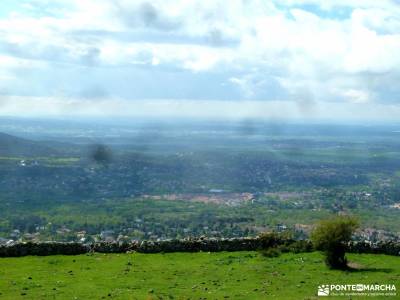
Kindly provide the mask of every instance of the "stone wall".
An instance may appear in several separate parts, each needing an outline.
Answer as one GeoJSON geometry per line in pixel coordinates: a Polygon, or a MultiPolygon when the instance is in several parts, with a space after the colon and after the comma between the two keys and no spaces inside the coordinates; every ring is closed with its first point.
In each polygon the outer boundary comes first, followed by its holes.
{"type": "Polygon", "coordinates": [[[90,250],[89,246],[78,243],[71,243],[51,242],[33,243],[27,242],[29,243],[17,243],[13,245],[7,246],[0,246],[0,257],[15,257],[31,255],[35,255],[42,256],[62,254],[63,255],[74,255],[86,253],[90,250]]]}
{"type": "MultiPolygon", "coordinates": [[[[49,242],[37,243],[19,243],[8,246],[0,246],[0,257],[14,257],[30,255],[36,255],[41,256],[62,254],[63,255],[74,255],[94,252],[105,253],[115,253],[138,252],[142,253],[193,252],[197,252],[201,251],[208,252],[231,251],[251,251],[263,249],[279,245],[283,245],[292,252],[303,252],[312,250],[312,244],[308,241],[281,240],[275,245],[266,245],[261,238],[234,238],[232,239],[192,239],[157,241],[144,241],[128,243],[109,243],[103,242],[90,244],[72,243],[49,242]]],[[[374,244],[363,242],[353,242],[348,245],[349,252],[358,253],[375,253],[393,255],[400,255],[400,243],[384,242],[374,244]]]]}
{"type": "Polygon", "coordinates": [[[400,256],[400,243],[392,242],[393,241],[389,241],[385,242],[379,242],[375,243],[363,242],[351,242],[348,247],[348,251],[354,253],[362,253],[381,254],[385,254],[389,255],[400,256]]]}

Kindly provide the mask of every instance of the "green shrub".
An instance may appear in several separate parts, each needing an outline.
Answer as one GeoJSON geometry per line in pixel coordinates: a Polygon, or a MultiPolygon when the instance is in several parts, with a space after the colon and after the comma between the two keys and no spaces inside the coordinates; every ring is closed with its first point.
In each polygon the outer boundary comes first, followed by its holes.
{"type": "Polygon", "coordinates": [[[315,248],[318,250],[324,251],[326,264],[333,269],[343,269],[347,268],[347,260],[345,255],[346,249],[346,244],[349,242],[354,231],[358,226],[358,222],[354,217],[346,216],[339,216],[337,217],[319,222],[311,235],[311,239],[315,248]]]}
{"type": "Polygon", "coordinates": [[[292,243],[288,244],[281,245],[279,248],[281,251],[282,252],[301,253],[308,252],[312,252],[314,249],[312,244],[311,241],[305,240],[299,240],[297,241],[293,241],[292,243]]]}
{"type": "Polygon", "coordinates": [[[279,249],[280,248],[267,248],[269,249],[260,250],[260,253],[262,256],[271,258],[272,257],[276,257],[280,256],[281,252],[279,249]]]}
{"type": "Polygon", "coordinates": [[[282,233],[272,232],[267,232],[263,233],[259,236],[261,249],[267,249],[273,247],[277,247],[283,245],[289,245],[294,242],[291,233],[287,232],[282,233]]]}

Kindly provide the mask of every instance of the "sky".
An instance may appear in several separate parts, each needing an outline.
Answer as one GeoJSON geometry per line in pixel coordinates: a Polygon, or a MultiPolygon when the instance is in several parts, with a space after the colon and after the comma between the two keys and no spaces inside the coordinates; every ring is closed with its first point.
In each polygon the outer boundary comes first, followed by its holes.
{"type": "Polygon", "coordinates": [[[26,117],[35,116],[70,117],[100,116],[197,118],[230,119],[253,118],[267,120],[374,122],[391,122],[400,120],[400,0],[232,0],[228,1],[208,0],[155,0],[149,1],[119,0],[0,0],[0,115],[26,117]]]}

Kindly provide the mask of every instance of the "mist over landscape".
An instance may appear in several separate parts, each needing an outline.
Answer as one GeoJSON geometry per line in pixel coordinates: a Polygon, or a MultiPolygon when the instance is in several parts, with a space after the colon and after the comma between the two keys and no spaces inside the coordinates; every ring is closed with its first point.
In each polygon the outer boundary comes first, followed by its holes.
{"type": "Polygon", "coordinates": [[[400,167],[398,125],[349,125],[268,123],[249,120],[224,122],[219,121],[125,120],[118,121],[95,119],[91,121],[5,118],[0,121],[2,132],[0,153],[2,165],[2,214],[7,222],[3,223],[4,237],[17,232],[18,238],[40,240],[54,239],[58,240],[101,239],[102,232],[113,232],[109,239],[163,239],[194,236],[254,236],[266,230],[275,230],[277,226],[297,228],[300,235],[310,233],[301,226],[311,226],[311,220],[339,212],[362,214],[363,226],[374,233],[369,238],[397,238],[399,227],[397,220],[400,186],[397,180],[400,167]],[[136,205],[149,205],[155,211],[147,212],[137,210],[136,205]],[[169,206],[168,213],[157,207],[157,203],[169,206]],[[170,216],[176,205],[186,213],[181,214],[177,212],[170,216]],[[78,231],[87,233],[79,238],[78,231]]]}

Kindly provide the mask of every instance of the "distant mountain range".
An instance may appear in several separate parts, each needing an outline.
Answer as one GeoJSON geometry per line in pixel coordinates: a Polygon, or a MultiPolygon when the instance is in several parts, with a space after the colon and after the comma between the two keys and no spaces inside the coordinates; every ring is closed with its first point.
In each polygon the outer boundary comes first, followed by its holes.
{"type": "Polygon", "coordinates": [[[59,154],[58,150],[53,148],[46,145],[42,142],[29,140],[3,133],[0,133],[0,156],[15,156],[17,157],[22,156],[26,157],[27,156],[49,156],[59,154]]]}

